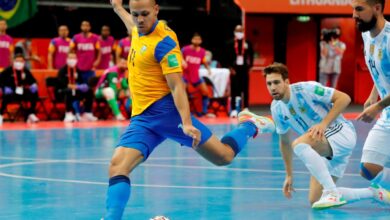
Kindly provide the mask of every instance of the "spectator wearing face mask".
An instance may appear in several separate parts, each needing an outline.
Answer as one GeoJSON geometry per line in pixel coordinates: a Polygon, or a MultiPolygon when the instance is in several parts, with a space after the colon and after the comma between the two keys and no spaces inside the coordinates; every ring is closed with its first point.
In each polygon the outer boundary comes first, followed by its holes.
{"type": "Polygon", "coordinates": [[[13,65],[6,68],[0,75],[0,86],[3,92],[2,104],[0,114],[0,125],[3,121],[3,115],[6,111],[7,105],[13,101],[26,101],[30,102],[30,106],[26,113],[25,117],[28,123],[35,123],[39,121],[38,117],[35,114],[35,110],[36,104],[38,100],[38,87],[36,83],[36,80],[31,73],[25,66],[25,60],[23,54],[16,54],[14,58],[13,65]]]}
{"type": "Polygon", "coordinates": [[[245,39],[244,30],[241,25],[236,25],[234,32],[234,39],[226,44],[226,49],[225,58],[223,66],[229,68],[231,72],[231,110],[230,117],[237,117],[238,112],[242,111],[241,104],[245,111],[249,105],[249,70],[253,65],[254,55],[254,51],[252,45],[249,41],[245,39]]]}
{"type": "Polygon", "coordinates": [[[70,52],[67,57],[66,65],[58,71],[58,88],[65,94],[66,108],[66,114],[63,122],[86,121],[96,121],[97,119],[92,113],[92,109],[93,99],[94,95],[92,89],[83,80],[81,75],[81,71],[77,67],[77,58],[76,53],[70,52]],[[81,112],[80,103],[81,100],[85,100],[84,103],[84,114],[80,117],[81,112]],[[74,115],[72,111],[74,111],[74,115]]]}

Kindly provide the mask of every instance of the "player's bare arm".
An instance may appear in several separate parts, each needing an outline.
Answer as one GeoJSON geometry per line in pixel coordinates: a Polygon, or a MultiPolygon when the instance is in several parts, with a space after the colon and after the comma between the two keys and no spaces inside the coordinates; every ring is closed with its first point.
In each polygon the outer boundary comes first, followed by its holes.
{"type": "Polygon", "coordinates": [[[322,122],[316,125],[315,125],[309,129],[309,133],[312,138],[318,140],[323,140],[324,136],[324,133],[326,129],[346,108],[350,103],[351,99],[347,94],[337,90],[335,90],[333,95],[331,101],[333,104],[333,106],[327,115],[322,121],[322,122]]]}
{"type": "Polygon", "coordinates": [[[189,106],[188,99],[186,93],[185,86],[183,82],[182,77],[180,73],[171,73],[173,74],[168,74],[165,76],[167,80],[168,86],[170,87],[175,104],[176,107],[179,113],[182,120],[183,128],[183,132],[194,139],[193,146],[194,147],[196,147],[199,143],[201,139],[201,135],[200,131],[193,126],[192,123],[189,106]]]}
{"type": "Polygon", "coordinates": [[[110,1],[115,13],[119,16],[125,25],[129,33],[130,32],[131,34],[132,29],[134,26],[131,15],[123,6],[123,0],[110,0],[110,1]]]}
{"type": "Polygon", "coordinates": [[[281,152],[284,163],[286,174],[285,180],[283,186],[283,192],[285,196],[286,197],[290,199],[292,196],[292,192],[294,191],[293,184],[293,169],[292,164],[293,152],[291,146],[291,141],[290,139],[291,131],[289,131],[285,134],[283,134],[279,135],[279,144],[280,152],[281,152]]]}

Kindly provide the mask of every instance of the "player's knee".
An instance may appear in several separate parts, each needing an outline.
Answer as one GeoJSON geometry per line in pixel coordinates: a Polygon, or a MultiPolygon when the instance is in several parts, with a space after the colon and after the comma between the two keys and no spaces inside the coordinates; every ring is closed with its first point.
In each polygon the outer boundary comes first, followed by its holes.
{"type": "Polygon", "coordinates": [[[115,94],[114,90],[110,87],[106,87],[108,88],[104,88],[102,91],[104,96],[106,100],[110,100],[114,98],[115,98],[115,94]]]}
{"type": "Polygon", "coordinates": [[[293,148],[294,148],[298,145],[302,143],[304,143],[302,139],[300,138],[298,138],[294,140],[291,145],[292,147],[293,148]]]}
{"type": "Polygon", "coordinates": [[[217,166],[224,166],[229,165],[232,161],[234,157],[234,155],[226,154],[223,155],[219,157],[221,158],[219,158],[215,161],[213,163],[217,166]]]}
{"type": "Polygon", "coordinates": [[[377,169],[378,166],[373,164],[367,163],[361,163],[360,166],[360,175],[366,179],[370,181],[374,179],[379,172],[377,169]]]}
{"type": "Polygon", "coordinates": [[[130,167],[128,166],[124,166],[124,162],[119,158],[117,157],[113,157],[111,160],[109,167],[109,172],[110,176],[124,175],[128,175],[130,172],[130,167]]]}

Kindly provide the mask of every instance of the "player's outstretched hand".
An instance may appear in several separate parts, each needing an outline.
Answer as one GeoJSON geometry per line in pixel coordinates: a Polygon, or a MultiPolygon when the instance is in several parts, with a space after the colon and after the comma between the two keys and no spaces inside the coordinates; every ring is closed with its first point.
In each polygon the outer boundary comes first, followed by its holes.
{"type": "Polygon", "coordinates": [[[183,131],[186,135],[191,137],[193,140],[192,147],[195,148],[199,145],[201,138],[201,132],[196,128],[192,125],[184,125],[183,127],[183,131]]]}
{"type": "Polygon", "coordinates": [[[293,198],[292,197],[292,193],[295,192],[294,187],[293,189],[293,184],[292,177],[287,176],[285,179],[283,187],[283,192],[285,197],[289,199],[293,198]]]}
{"type": "Polygon", "coordinates": [[[356,119],[356,120],[360,120],[364,122],[371,123],[376,117],[383,109],[379,104],[373,104],[368,107],[364,109],[364,110],[356,119]]]}

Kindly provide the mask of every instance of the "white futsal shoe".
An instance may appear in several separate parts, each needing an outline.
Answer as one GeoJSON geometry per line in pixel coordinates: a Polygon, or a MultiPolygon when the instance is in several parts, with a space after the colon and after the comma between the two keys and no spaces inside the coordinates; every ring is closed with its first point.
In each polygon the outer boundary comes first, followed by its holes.
{"type": "Polygon", "coordinates": [[[71,112],[66,112],[65,117],[63,121],[66,123],[75,122],[77,120],[75,115],[71,112]]]}
{"type": "Polygon", "coordinates": [[[99,119],[93,115],[94,114],[87,112],[89,113],[84,113],[81,118],[81,121],[91,121],[89,122],[93,121],[97,121],[99,119]]]}
{"type": "Polygon", "coordinates": [[[388,205],[390,205],[390,192],[387,190],[376,184],[371,184],[370,189],[373,191],[375,200],[379,201],[381,203],[388,205]]]}
{"type": "Polygon", "coordinates": [[[238,115],[238,119],[239,123],[250,122],[254,124],[257,128],[256,134],[253,136],[256,137],[258,133],[273,133],[275,130],[275,125],[272,119],[263,116],[259,116],[249,111],[241,111],[238,115]]]}
{"type": "Polygon", "coordinates": [[[342,194],[337,191],[323,191],[323,193],[320,199],[312,205],[312,208],[315,209],[325,209],[334,207],[338,207],[346,204],[347,203],[345,199],[343,198],[342,194]]]}
{"type": "Polygon", "coordinates": [[[34,114],[29,114],[28,118],[27,119],[27,123],[35,123],[39,122],[39,118],[34,114]]]}
{"type": "Polygon", "coordinates": [[[238,111],[236,110],[232,110],[230,114],[230,118],[237,118],[238,111]]]}
{"type": "Polygon", "coordinates": [[[125,121],[126,119],[120,112],[116,117],[115,115],[115,120],[120,121],[125,121]]]}

